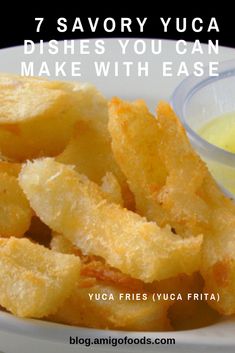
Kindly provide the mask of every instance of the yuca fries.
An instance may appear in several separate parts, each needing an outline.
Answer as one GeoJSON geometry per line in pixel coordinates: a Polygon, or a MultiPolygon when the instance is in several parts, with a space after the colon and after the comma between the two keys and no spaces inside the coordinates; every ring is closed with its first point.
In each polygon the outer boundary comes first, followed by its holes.
{"type": "MultiPolygon", "coordinates": [[[[235,226],[235,204],[223,194],[207,170],[198,164],[198,169],[202,173],[196,174],[190,183],[185,183],[186,196],[192,203],[191,209],[188,208],[191,214],[196,213],[201,216],[195,220],[205,219],[204,228],[203,232],[204,236],[201,271],[205,281],[205,293],[220,293],[220,301],[210,301],[209,304],[221,313],[228,315],[235,313],[235,234],[234,230],[235,226]],[[204,208],[204,214],[202,218],[203,210],[204,208]],[[202,207],[197,206],[202,205],[202,207]]],[[[177,143],[171,153],[164,151],[167,157],[172,159],[174,150],[175,156],[177,152],[182,156],[181,169],[181,174],[189,175],[190,164],[184,156],[188,150],[189,155],[196,155],[186,137],[183,142],[180,136],[178,138],[178,152],[177,149],[177,143]]],[[[160,118],[162,122],[162,128],[169,129],[171,126],[171,131],[176,130],[179,122],[174,113],[165,103],[158,106],[158,119],[160,118]]],[[[183,213],[185,209],[180,195],[174,192],[174,183],[168,186],[173,192],[162,196],[162,202],[165,198],[167,204],[175,205],[179,211],[178,217],[183,219],[183,213]]],[[[181,179],[178,171],[175,177],[178,181],[178,185],[185,180],[181,179]]],[[[169,141],[170,143],[175,137],[175,133],[169,141]]],[[[196,168],[192,164],[191,169],[196,168]]],[[[183,192],[181,187],[179,191],[183,192]]]]}
{"type": "Polygon", "coordinates": [[[169,227],[162,229],[158,227],[156,223],[148,222],[140,216],[113,203],[109,203],[96,184],[82,177],[70,166],[66,166],[49,158],[27,163],[23,168],[19,177],[20,184],[37,215],[51,228],[55,231],[63,234],[73,243],[81,249],[84,254],[100,256],[106,260],[108,264],[135,278],[148,282],[168,278],[183,272],[189,274],[199,269],[200,261],[200,249],[202,241],[202,236],[184,239],[172,233],[169,227]]]}
{"type": "Polygon", "coordinates": [[[138,101],[132,104],[126,103],[116,98],[111,101],[109,111],[109,129],[112,139],[112,149],[115,157],[122,170],[128,179],[128,183],[135,197],[137,211],[141,214],[148,217],[149,209],[154,202],[154,210],[156,211],[158,224],[163,225],[167,224],[166,220],[166,215],[158,203],[153,200],[153,195],[155,191],[159,189],[164,185],[167,174],[166,169],[160,158],[157,147],[159,143],[159,135],[157,129],[156,122],[154,118],[148,111],[147,107],[143,101],[138,101]]]}
{"type": "Polygon", "coordinates": [[[25,77],[13,75],[0,74],[0,152],[5,156],[17,161],[23,161],[29,158],[35,158],[41,156],[53,156],[63,151],[73,134],[75,124],[79,121],[83,121],[91,123],[95,128],[105,135],[105,129],[103,129],[107,124],[108,116],[106,99],[91,85],[86,84],[70,83],[25,77]]]}
{"type": "Polygon", "coordinates": [[[69,82],[53,81],[0,74],[0,305],[14,314],[25,317],[46,318],[59,322],[90,327],[130,330],[160,330],[193,328],[209,324],[217,319],[217,315],[206,303],[165,301],[161,300],[155,303],[150,300],[140,302],[89,300],[89,294],[112,294],[117,297],[122,293],[180,293],[206,291],[220,294],[220,302],[208,302],[220,313],[228,315],[235,313],[235,205],[222,194],[202,161],[192,148],[181,124],[168,104],[163,102],[159,103],[156,118],[150,114],[143,101],[128,103],[116,98],[111,101],[108,112],[107,100],[91,85],[69,82]],[[205,285],[201,279],[198,269],[204,277],[205,285]],[[28,158],[36,160],[27,163],[28,158]]]}
{"type": "Polygon", "coordinates": [[[189,145],[185,132],[168,105],[162,102],[158,107],[159,113],[156,120],[149,112],[143,100],[132,103],[125,102],[115,97],[110,104],[109,130],[112,137],[112,148],[117,161],[127,178],[129,185],[135,196],[138,211],[149,219],[155,221],[162,226],[169,224],[182,236],[186,233],[195,235],[200,234],[208,223],[208,209],[206,205],[194,192],[197,186],[201,184],[207,168],[189,145]],[[191,197],[188,197],[190,191],[191,197]]]}
{"type": "Polygon", "coordinates": [[[145,285],[142,281],[132,278],[118,270],[109,266],[105,261],[100,258],[93,256],[87,256],[82,254],[82,252],[67,239],[63,235],[59,234],[53,233],[52,239],[50,243],[50,248],[54,251],[61,253],[69,254],[73,254],[79,256],[81,260],[81,276],[88,278],[92,278],[101,281],[105,282],[106,284],[117,285],[124,288],[128,288],[134,290],[142,290],[145,285]]]}
{"type": "Polygon", "coordinates": [[[166,102],[160,102],[157,107],[157,115],[156,119],[159,127],[159,133],[161,137],[160,144],[161,155],[167,170],[168,175],[166,183],[158,195],[158,200],[164,209],[168,212],[170,220],[179,227],[184,228],[186,233],[193,234],[204,233],[210,228],[210,210],[208,206],[197,192],[203,183],[208,172],[206,165],[192,148],[190,144],[185,131],[182,125],[172,109],[166,102]]]}
{"type": "Polygon", "coordinates": [[[26,239],[19,239],[12,237],[9,239],[0,239],[0,305],[18,316],[27,317],[35,317],[39,318],[56,312],[56,311],[71,294],[75,288],[80,275],[80,262],[78,257],[71,255],[60,254],[33,243],[26,239]]]}
{"type": "Polygon", "coordinates": [[[220,302],[209,302],[213,307],[223,314],[230,314],[235,313],[235,245],[234,231],[235,223],[235,204],[225,197],[213,180],[203,163],[193,150],[179,121],[170,107],[164,102],[160,103],[157,109],[157,117],[155,121],[141,101],[131,104],[114,98],[110,107],[110,120],[109,125],[112,138],[112,145],[116,158],[129,181],[130,186],[136,197],[137,203],[140,199],[139,208],[150,219],[154,219],[163,224],[167,221],[176,231],[186,235],[191,234],[198,234],[199,231],[204,234],[203,253],[201,271],[205,280],[205,292],[220,293],[220,302]],[[143,134],[143,125],[144,121],[154,133],[154,138],[149,134],[148,146],[155,147],[155,152],[147,157],[144,153],[141,143],[144,139],[143,134]],[[152,184],[153,170],[158,170],[158,159],[160,163],[159,168],[163,165],[168,174],[163,183],[152,184]],[[150,169],[140,167],[142,159],[146,164],[146,159],[153,157],[150,169]],[[144,178],[138,181],[133,175],[138,175],[140,170],[144,178]],[[122,136],[122,143],[117,142],[122,136]],[[148,180],[144,183],[140,181],[148,180]]]}

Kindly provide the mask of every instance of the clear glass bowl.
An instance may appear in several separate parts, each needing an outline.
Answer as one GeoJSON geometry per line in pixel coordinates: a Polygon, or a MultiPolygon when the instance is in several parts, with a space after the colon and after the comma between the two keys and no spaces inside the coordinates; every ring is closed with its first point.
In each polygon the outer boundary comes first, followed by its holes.
{"type": "Polygon", "coordinates": [[[229,195],[235,198],[235,154],[224,150],[208,142],[199,136],[198,132],[200,128],[214,118],[226,113],[235,112],[235,60],[224,62],[219,65],[219,76],[215,77],[204,76],[199,78],[194,76],[190,76],[183,81],[174,91],[171,98],[171,103],[173,108],[185,127],[190,140],[193,146],[206,162],[210,170],[220,185],[229,195]]]}

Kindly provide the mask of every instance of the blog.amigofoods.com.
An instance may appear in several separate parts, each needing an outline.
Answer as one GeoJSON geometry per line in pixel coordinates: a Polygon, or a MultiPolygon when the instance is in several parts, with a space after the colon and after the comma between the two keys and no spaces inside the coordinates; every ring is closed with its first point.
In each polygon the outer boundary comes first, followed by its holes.
{"type": "Polygon", "coordinates": [[[122,337],[117,338],[112,336],[106,337],[99,337],[92,338],[88,337],[70,336],[69,339],[69,344],[74,345],[82,345],[88,347],[92,346],[93,345],[110,345],[114,347],[116,347],[120,345],[139,345],[137,344],[145,345],[143,344],[151,345],[149,344],[156,345],[174,345],[177,343],[176,342],[175,338],[167,338],[161,337],[151,338],[144,336],[140,338],[134,337],[134,338],[126,336],[122,338],[122,337]]]}

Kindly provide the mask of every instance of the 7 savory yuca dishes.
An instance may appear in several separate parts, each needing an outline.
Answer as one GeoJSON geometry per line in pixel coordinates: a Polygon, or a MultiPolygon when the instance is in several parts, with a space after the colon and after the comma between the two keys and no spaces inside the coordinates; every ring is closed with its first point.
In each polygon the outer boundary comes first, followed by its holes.
{"type": "Polygon", "coordinates": [[[88,327],[144,331],[165,330],[197,327],[213,323],[221,315],[235,314],[235,204],[224,196],[209,173],[205,164],[191,147],[183,127],[167,102],[159,102],[156,117],[150,113],[145,103],[141,100],[131,103],[115,98],[108,102],[92,85],[31,78],[2,74],[0,78],[0,302],[1,308],[21,317],[40,318],[68,324],[88,327]],[[186,293],[195,293],[199,296],[207,293],[208,301],[188,301],[186,293]],[[180,301],[169,299],[172,293],[181,293],[184,298],[180,301]],[[219,300],[210,300],[210,294],[219,295],[219,300]],[[153,301],[153,293],[158,294],[158,300],[153,301]]]}

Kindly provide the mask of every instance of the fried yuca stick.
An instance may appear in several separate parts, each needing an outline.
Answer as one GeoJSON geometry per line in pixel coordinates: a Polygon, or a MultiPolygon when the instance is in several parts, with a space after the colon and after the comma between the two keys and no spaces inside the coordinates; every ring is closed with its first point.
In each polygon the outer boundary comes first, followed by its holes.
{"type": "Polygon", "coordinates": [[[109,111],[109,129],[112,139],[112,147],[114,155],[120,167],[126,176],[130,187],[135,197],[137,210],[141,214],[148,217],[150,220],[149,213],[150,209],[154,207],[159,225],[165,225],[167,216],[158,203],[153,201],[153,194],[165,184],[167,173],[166,169],[160,158],[157,146],[159,143],[159,135],[157,129],[156,122],[153,116],[149,113],[144,101],[140,100],[132,104],[126,103],[117,98],[113,98],[110,104],[109,111]]]}
{"type": "MultiPolygon", "coordinates": [[[[219,302],[210,301],[209,304],[223,314],[230,314],[235,313],[235,240],[234,232],[235,226],[235,205],[223,195],[216,184],[203,163],[193,150],[183,128],[175,114],[167,103],[161,102],[158,106],[156,120],[152,119],[146,108],[140,107],[144,103],[125,103],[115,98],[111,103],[110,110],[110,121],[109,126],[113,141],[113,150],[119,164],[129,180],[130,186],[134,185],[136,189],[141,188],[147,204],[145,211],[148,218],[160,221],[158,214],[159,204],[166,214],[165,221],[178,230],[191,234],[204,233],[203,254],[201,271],[205,280],[205,292],[221,294],[219,302]],[[140,182],[135,186],[138,180],[133,177],[138,174],[136,170],[141,158],[145,159],[147,155],[140,155],[142,149],[139,145],[144,132],[143,127],[145,123],[154,131],[155,140],[147,141],[151,146],[155,145],[158,152],[155,152],[154,159],[148,161],[153,169],[158,169],[158,158],[163,164],[168,174],[165,181],[165,185],[161,185],[152,190],[151,183],[143,186],[140,182]],[[133,159],[130,163],[130,157],[125,154],[130,151],[131,144],[133,159]],[[118,138],[122,138],[122,144],[118,144],[118,138]]],[[[150,167],[141,169],[141,173],[150,179],[154,175],[150,167]]]]}
{"type": "Polygon", "coordinates": [[[112,138],[112,148],[117,161],[127,178],[129,185],[135,196],[138,211],[150,220],[155,220],[161,226],[169,224],[180,234],[184,234],[186,230],[195,235],[200,233],[207,222],[207,206],[193,192],[202,181],[204,177],[206,168],[200,159],[188,144],[186,134],[168,104],[162,102],[159,106],[159,114],[156,120],[149,112],[143,100],[132,103],[125,102],[117,98],[113,98],[110,104],[109,113],[109,128],[112,138]],[[167,119],[165,119],[165,111],[167,111],[167,119]],[[187,197],[190,190],[191,198],[187,197]]]}
{"type": "Polygon", "coordinates": [[[79,278],[80,270],[80,262],[79,258],[72,255],[59,254],[37,244],[33,243],[27,239],[19,239],[12,237],[8,239],[0,238],[0,305],[16,315],[23,317],[32,317],[39,318],[54,313],[63,303],[65,299],[69,297],[76,286],[76,283],[79,278]]]}
{"type": "Polygon", "coordinates": [[[29,162],[23,167],[19,177],[20,184],[30,202],[32,207],[41,220],[56,232],[64,234],[69,240],[80,248],[84,254],[96,255],[105,259],[108,264],[135,278],[148,282],[168,278],[183,272],[190,274],[199,268],[200,256],[200,251],[202,236],[186,239],[182,239],[171,232],[168,226],[162,230],[153,222],[148,222],[140,216],[115,204],[108,202],[99,187],[74,171],[72,167],[61,164],[49,158],[29,162]]]}
{"type": "MultiPolygon", "coordinates": [[[[192,160],[197,161],[199,157],[187,161],[187,155],[196,156],[186,136],[180,140],[180,136],[176,137],[176,132],[180,125],[179,121],[170,107],[163,103],[160,103],[157,110],[158,120],[161,125],[161,129],[169,132],[168,136],[172,135],[170,140],[173,145],[171,151],[167,150],[169,145],[169,140],[165,142],[165,148],[164,150],[168,165],[174,165],[177,153],[181,156],[178,168],[175,166],[174,170],[176,171],[174,179],[178,179],[178,183],[183,182],[180,177],[180,173],[186,176],[192,175],[187,184],[185,178],[185,195],[191,203],[191,212],[199,212],[202,214],[204,208],[204,216],[208,221],[204,223],[204,235],[202,263],[201,271],[205,281],[205,292],[220,294],[219,302],[209,301],[210,305],[221,313],[229,315],[235,313],[235,208],[234,202],[225,197],[206,168],[201,167],[199,162],[192,164],[192,160]],[[198,199],[201,205],[204,201],[204,207],[198,208],[198,199]]],[[[172,195],[163,192],[160,197],[165,204],[172,202],[180,210],[179,200],[181,200],[179,194],[173,192],[172,195]]],[[[177,183],[169,181],[165,191],[173,190],[173,185],[177,183]]],[[[182,191],[182,186],[177,188],[182,191]]],[[[181,212],[178,217],[183,217],[181,212]]]]}
{"type": "Polygon", "coordinates": [[[159,149],[168,173],[165,186],[160,191],[157,197],[158,201],[167,212],[171,221],[180,228],[183,228],[191,234],[198,234],[198,232],[205,232],[210,226],[210,210],[208,206],[197,192],[203,184],[205,177],[209,174],[205,164],[193,149],[190,144],[184,128],[169,104],[165,102],[160,102],[157,107],[157,115],[156,119],[159,131],[160,139],[160,144],[159,149]]]}
{"type": "Polygon", "coordinates": [[[142,290],[143,288],[144,282],[133,278],[107,265],[103,259],[93,256],[87,256],[82,254],[80,250],[75,246],[66,238],[62,234],[53,233],[53,235],[50,244],[50,248],[54,251],[61,252],[59,253],[73,254],[80,257],[81,261],[81,276],[85,278],[92,278],[101,281],[103,281],[107,284],[114,284],[122,287],[137,290],[142,290]]]}

